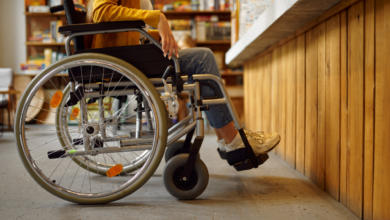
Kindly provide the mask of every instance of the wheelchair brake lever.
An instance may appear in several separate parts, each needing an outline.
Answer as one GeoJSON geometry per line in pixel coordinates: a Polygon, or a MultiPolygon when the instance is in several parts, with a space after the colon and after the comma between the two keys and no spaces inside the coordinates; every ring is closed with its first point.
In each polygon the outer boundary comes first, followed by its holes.
{"type": "Polygon", "coordinates": [[[179,105],[177,100],[177,96],[173,93],[171,88],[170,88],[166,82],[166,81],[163,77],[162,81],[164,85],[165,91],[165,95],[160,97],[162,100],[167,101],[168,105],[169,114],[169,118],[173,118],[178,112],[179,105]]]}

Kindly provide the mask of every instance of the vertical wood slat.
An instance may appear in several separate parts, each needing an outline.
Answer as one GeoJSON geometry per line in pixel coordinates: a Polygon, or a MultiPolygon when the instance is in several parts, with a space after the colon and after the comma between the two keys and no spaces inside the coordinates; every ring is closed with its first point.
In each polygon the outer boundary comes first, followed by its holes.
{"type": "Polygon", "coordinates": [[[244,101],[244,120],[245,126],[248,126],[249,124],[249,114],[250,116],[249,107],[249,100],[248,100],[250,96],[249,93],[249,73],[247,72],[251,71],[251,67],[250,62],[244,64],[243,78],[243,82],[244,96],[245,97],[243,101],[244,101]]]}
{"type": "Polygon", "coordinates": [[[263,96],[264,100],[263,98],[264,103],[263,108],[263,115],[262,119],[263,121],[263,125],[260,130],[267,132],[271,132],[271,86],[272,80],[271,63],[270,65],[271,59],[271,54],[269,53],[264,56],[264,70],[263,96]]]}
{"type": "Polygon", "coordinates": [[[341,62],[341,68],[340,72],[341,76],[341,84],[340,88],[341,96],[341,110],[340,133],[340,187],[340,202],[345,205],[347,205],[347,156],[348,134],[349,136],[348,129],[348,52],[347,54],[348,46],[348,32],[347,14],[347,10],[345,10],[340,13],[341,17],[341,27],[340,32],[341,46],[340,50],[341,56],[340,60],[341,62]]]}
{"type": "Polygon", "coordinates": [[[288,43],[287,65],[286,78],[286,160],[291,166],[295,168],[296,152],[296,144],[295,146],[296,140],[296,46],[297,42],[295,38],[288,43]]]}
{"type": "Polygon", "coordinates": [[[363,184],[364,188],[363,201],[363,219],[369,220],[373,219],[373,197],[374,151],[374,112],[375,98],[374,94],[375,90],[375,23],[375,0],[369,0],[365,2],[365,90],[365,117],[364,126],[365,130],[364,137],[364,180],[363,184]]]}
{"type": "Polygon", "coordinates": [[[257,68],[256,66],[257,73],[254,73],[256,77],[254,83],[254,87],[256,92],[256,96],[253,98],[258,97],[260,101],[258,101],[252,100],[256,103],[255,106],[255,113],[253,113],[256,114],[255,120],[256,118],[255,125],[252,129],[253,131],[257,131],[261,130],[263,122],[263,115],[264,95],[262,89],[263,91],[264,75],[264,57],[261,57],[256,63],[257,68]]]}
{"type": "Polygon", "coordinates": [[[318,131],[317,136],[318,134],[317,145],[317,186],[324,190],[325,190],[325,146],[326,138],[325,129],[326,115],[326,111],[325,107],[327,98],[326,95],[326,78],[325,74],[326,70],[326,45],[327,47],[326,40],[326,28],[325,21],[318,26],[318,88],[318,111],[317,115],[318,119],[318,131]]]}
{"type": "MultiPolygon", "coordinates": [[[[285,159],[286,157],[286,133],[286,82],[287,70],[287,65],[281,65],[282,69],[281,67],[279,72],[280,88],[280,93],[279,91],[280,99],[280,106],[279,110],[280,120],[280,134],[282,138],[278,147],[279,149],[279,154],[281,158],[285,159]]],[[[284,44],[281,48],[281,63],[286,64],[287,60],[288,50],[288,44],[284,44]]]]}
{"type": "Polygon", "coordinates": [[[325,186],[326,190],[334,199],[339,200],[340,174],[340,162],[339,164],[340,156],[340,44],[340,14],[338,14],[329,19],[326,23],[326,41],[327,45],[326,58],[326,129],[326,136],[325,159],[325,186]]]}
{"type": "Polygon", "coordinates": [[[297,111],[296,122],[296,168],[299,172],[304,173],[305,144],[305,92],[306,82],[305,84],[306,79],[305,75],[306,73],[305,68],[306,70],[305,53],[306,53],[305,48],[305,36],[304,34],[297,37],[297,101],[296,107],[297,111]]]}
{"type": "MultiPolygon", "coordinates": [[[[281,47],[279,47],[276,49],[277,53],[277,68],[278,92],[278,98],[277,96],[278,104],[278,110],[277,108],[278,113],[277,113],[279,117],[278,118],[278,126],[277,124],[278,129],[277,131],[281,136],[282,133],[282,128],[281,124],[282,116],[282,86],[283,88],[282,81],[282,75],[283,71],[282,64],[282,51],[281,47]]],[[[281,137],[281,140],[279,144],[275,149],[275,151],[277,155],[281,156],[282,149],[282,145],[285,137],[281,137]]]]}
{"type": "Polygon", "coordinates": [[[349,144],[347,148],[347,207],[360,218],[362,218],[363,188],[363,150],[364,112],[364,94],[363,90],[364,86],[364,2],[360,2],[349,7],[348,14],[348,66],[349,89],[348,93],[349,101],[348,105],[350,110],[349,119],[349,144]]]}
{"type": "Polygon", "coordinates": [[[317,183],[316,155],[317,157],[317,98],[318,76],[317,74],[318,68],[317,64],[318,60],[318,28],[316,27],[306,32],[306,117],[305,152],[305,174],[313,183],[317,183]]]}
{"type": "Polygon", "coordinates": [[[390,116],[389,112],[390,106],[390,86],[390,64],[389,60],[390,54],[390,44],[389,40],[390,32],[390,2],[387,0],[377,0],[375,5],[376,11],[376,16],[375,20],[376,24],[375,34],[376,40],[375,44],[376,46],[375,57],[376,67],[375,65],[376,87],[375,116],[375,144],[374,167],[373,219],[390,219],[390,173],[389,169],[390,165],[390,153],[389,142],[390,116]]]}
{"type": "Polygon", "coordinates": [[[278,51],[277,49],[273,51],[272,52],[271,58],[272,78],[272,124],[271,132],[279,132],[279,116],[278,112],[279,108],[278,91],[279,84],[278,83],[278,71],[277,73],[278,65],[278,51]]]}
{"type": "MultiPolygon", "coordinates": [[[[256,104],[255,97],[252,97],[250,102],[251,108],[250,107],[251,114],[249,114],[255,116],[256,121],[254,120],[250,120],[250,125],[249,129],[253,129],[252,130],[256,127],[256,123],[258,123],[257,117],[260,117],[255,115],[259,114],[260,113],[256,112],[256,104]]],[[[251,70],[250,76],[251,74],[250,81],[251,87],[251,91],[257,91],[256,88],[257,88],[256,83],[256,79],[258,75],[254,73],[257,72],[254,70],[258,69],[258,64],[259,63],[256,62],[252,63],[252,64],[254,68],[252,72],[251,70]]]]}

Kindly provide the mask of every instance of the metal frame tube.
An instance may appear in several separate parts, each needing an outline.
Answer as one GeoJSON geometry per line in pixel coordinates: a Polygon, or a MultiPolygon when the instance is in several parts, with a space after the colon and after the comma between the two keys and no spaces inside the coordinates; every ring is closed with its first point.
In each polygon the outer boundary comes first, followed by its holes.
{"type": "Polygon", "coordinates": [[[98,103],[99,105],[99,116],[100,128],[101,136],[102,140],[105,140],[106,136],[105,121],[104,110],[104,106],[103,97],[99,97],[98,103]]]}
{"type": "Polygon", "coordinates": [[[182,130],[172,137],[168,139],[167,146],[171,145],[172,144],[186,134],[190,131],[196,126],[196,122],[193,122],[187,126],[182,130]]]}
{"type": "Polygon", "coordinates": [[[147,100],[144,100],[143,102],[145,111],[145,115],[147,122],[147,128],[150,132],[151,131],[153,130],[153,126],[151,117],[150,112],[150,108],[148,103],[147,100]]]}
{"type": "Polygon", "coordinates": [[[153,138],[148,138],[150,139],[135,139],[121,140],[120,143],[121,141],[121,146],[127,147],[128,146],[132,146],[141,144],[142,145],[148,144],[152,144],[154,140],[153,138]]]}
{"type": "Polygon", "coordinates": [[[138,139],[142,137],[142,109],[141,111],[142,106],[143,105],[141,105],[143,101],[142,99],[143,99],[142,95],[137,95],[137,106],[136,123],[136,129],[135,138],[138,139]]]}
{"type": "Polygon", "coordinates": [[[170,128],[169,127],[168,134],[169,135],[170,135],[174,132],[180,128],[192,119],[192,116],[190,115],[188,116],[181,121],[170,128]]]}
{"type": "MultiPolygon", "coordinates": [[[[197,113],[196,111],[197,116],[196,121],[196,136],[199,137],[203,137],[204,135],[204,120],[202,116],[202,113],[200,109],[201,107],[200,105],[196,105],[197,113]]],[[[199,81],[195,81],[196,89],[196,101],[202,100],[201,99],[200,88],[200,84],[199,81]]]]}
{"type": "Polygon", "coordinates": [[[79,150],[81,149],[74,151],[67,151],[64,155],[68,157],[77,156],[96,155],[106,153],[126,152],[136,151],[145,150],[149,150],[154,146],[150,145],[135,145],[137,146],[119,147],[113,147],[99,148],[95,148],[92,150],[79,150]]]}

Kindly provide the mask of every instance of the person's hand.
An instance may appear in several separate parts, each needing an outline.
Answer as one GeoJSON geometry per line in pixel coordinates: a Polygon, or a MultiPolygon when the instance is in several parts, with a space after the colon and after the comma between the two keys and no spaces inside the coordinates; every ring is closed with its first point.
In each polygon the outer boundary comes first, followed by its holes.
{"type": "Polygon", "coordinates": [[[165,58],[168,54],[168,58],[171,59],[173,53],[175,50],[175,54],[178,59],[178,47],[176,42],[174,38],[170,27],[168,21],[163,13],[160,13],[160,19],[158,25],[158,30],[161,37],[162,44],[162,48],[165,58]]]}

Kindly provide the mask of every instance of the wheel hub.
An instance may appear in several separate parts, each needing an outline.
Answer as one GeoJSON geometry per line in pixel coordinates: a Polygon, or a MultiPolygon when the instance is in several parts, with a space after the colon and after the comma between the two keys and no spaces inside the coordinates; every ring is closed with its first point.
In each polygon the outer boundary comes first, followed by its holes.
{"type": "Polygon", "coordinates": [[[181,177],[185,167],[184,165],[179,167],[174,171],[172,178],[173,178],[173,182],[178,189],[185,190],[189,190],[193,189],[196,185],[198,181],[198,177],[197,173],[195,169],[193,170],[189,179],[190,180],[182,180],[182,178],[181,177]]]}
{"type": "Polygon", "coordinates": [[[87,137],[91,137],[95,136],[99,133],[100,127],[98,123],[88,123],[85,128],[85,132],[84,132],[87,137]]]}

